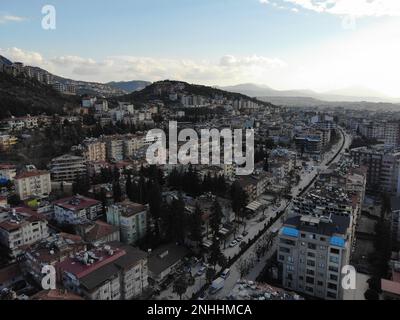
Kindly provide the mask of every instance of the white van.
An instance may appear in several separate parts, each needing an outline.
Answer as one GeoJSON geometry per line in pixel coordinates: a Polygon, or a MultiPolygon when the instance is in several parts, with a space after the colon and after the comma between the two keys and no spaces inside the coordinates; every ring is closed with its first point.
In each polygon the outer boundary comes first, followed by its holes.
{"type": "Polygon", "coordinates": [[[221,276],[223,279],[227,279],[230,273],[230,269],[228,268],[226,269],[222,272],[221,276]]]}

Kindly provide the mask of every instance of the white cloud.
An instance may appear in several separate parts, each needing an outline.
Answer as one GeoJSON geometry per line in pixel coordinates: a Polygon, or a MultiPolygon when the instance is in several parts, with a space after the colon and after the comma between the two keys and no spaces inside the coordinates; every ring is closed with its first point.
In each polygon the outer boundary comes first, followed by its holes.
{"type": "Polygon", "coordinates": [[[220,66],[231,67],[233,66],[236,67],[262,66],[270,68],[285,67],[286,63],[280,59],[264,57],[255,55],[247,57],[241,58],[237,58],[231,55],[227,55],[222,57],[220,61],[220,66]]]}
{"type": "Polygon", "coordinates": [[[36,52],[29,51],[25,51],[21,49],[14,47],[10,48],[0,48],[0,54],[6,57],[15,62],[23,62],[26,64],[38,66],[45,66],[45,62],[41,54],[36,52]]]}
{"type": "MultiPolygon", "coordinates": [[[[400,0],[280,0],[280,3],[284,3],[288,5],[294,5],[296,9],[301,8],[317,12],[343,16],[344,15],[348,15],[356,17],[371,16],[379,17],[384,16],[400,16],[400,0]]],[[[263,4],[268,4],[268,1],[258,0],[263,4]]]]}
{"type": "Polygon", "coordinates": [[[71,55],[60,56],[46,59],[40,53],[22,50],[17,48],[0,49],[0,54],[14,61],[19,61],[29,65],[39,66],[55,74],[74,79],[101,82],[129,80],[137,79],[154,81],[166,79],[173,79],[212,85],[219,84],[233,84],[244,81],[261,81],[266,74],[272,75],[277,74],[283,69],[287,67],[286,63],[280,59],[254,55],[246,57],[238,57],[231,55],[224,56],[217,61],[182,59],[174,59],[130,56],[111,56],[99,61],[94,59],[71,55]]]}
{"type": "Polygon", "coordinates": [[[24,17],[12,15],[0,15],[0,24],[4,24],[10,22],[21,22],[26,20],[26,18],[24,17]]]}

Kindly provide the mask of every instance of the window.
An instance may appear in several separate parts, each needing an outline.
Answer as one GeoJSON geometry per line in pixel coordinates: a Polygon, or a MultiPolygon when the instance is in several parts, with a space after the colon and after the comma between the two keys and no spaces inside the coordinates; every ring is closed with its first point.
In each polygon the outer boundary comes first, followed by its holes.
{"type": "Polygon", "coordinates": [[[280,247],[279,250],[284,253],[290,253],[290,249],[285,247],[280,247]]]}
{"type": "Polygon", "coordinates": [[[336,275],[331,274],[330,276],[330,280],[337,281],[338,280],[338,276],[336,275]]]}
{"type": "Polygon", "coordinates": [[[315,261],[311,260],[307,260],[307,265],[313,267],[315,267],[315,261]]]}
{"type": "Polygon", "coordinates": [[[314,258],[315,257],[315,253],[311,252],[309,252],[308,251],[307,256],[310,257],[314,258]]]}
{"type": "Polygon", "coordinates": [[[314,284],[314,280],[315,282],[314,277],[306,277],[306,283],[310,284],[314,284]]]}
{"type": "Polygon", "coordinates": [[[317,285],[319,286],[323,286],[323,282],[321,281],[317,281],[317,285]]]}
{"type": "Polygon", "coordinates": [[[294,246],[295,245],[295,241],[281,238],[280,240],[280,244],[281,243],[288,245],[294,246]]]}
{"type": "Polygon", "coordinates": [[[279,261],[284,261],[285,259],[286,258],[282,255],[279,255],[279,261]]]}
{"type": "Polygon", "coordinates": [[[338,268],[333,266],[329,266],[328,270],[329,268],[329,271],[335,272],[339,272],[339,269],[338,268]]]}
{"type": "Polygon", "coordinates": [[[337,290],[337,285],[332,283],[328,283],[328,288],[332,290],[336,290],[335,291],[337,290]]]}
{"type": "Polygon", "coordinates": [[[340,250],[339,249],[331,248],[330,250],[331,254],[340,254],[340,250]]]}
{"type": "Polygon", "coordinates": [[[316,245],[311,243],[309,243],[308,246],[308,248],[312,250],[316,250],[316,245]]]}
{"type": "Polygon", "coordinates": [[[307,269],[306,273],[309,275],[310,275],[314,276],[315,272],[313,271],[315,270],[307,269]]]}
{"type": "Polygon", "coordinates": [[[330,255],[329,261],[333,263],[339,263],[339,257],[331,256],[330,255]]]}

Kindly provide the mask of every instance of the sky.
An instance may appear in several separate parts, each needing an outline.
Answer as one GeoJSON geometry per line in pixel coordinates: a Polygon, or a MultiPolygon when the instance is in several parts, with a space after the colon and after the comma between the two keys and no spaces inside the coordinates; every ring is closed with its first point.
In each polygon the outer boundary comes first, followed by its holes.
{"type": "Polygon", "coordinates": [[[154,81],[168,79],[187,81],[193,83],[222,86],[243,83],[257,83],[281,90],[298,89],[309,89],[322,92],[351,87],[366,87],[392,97],[400,97],[400,0],[112,0],[45,0],[0,0],[0,54],[14,61],[19,61],[44,68],[58,75],[74,79],[100,82],[138,80],[154,81]],[[43,14],[41,9],[46,5],[53,5],[56,11],[55,29],[47,30],[42,27],[43,14]]]}

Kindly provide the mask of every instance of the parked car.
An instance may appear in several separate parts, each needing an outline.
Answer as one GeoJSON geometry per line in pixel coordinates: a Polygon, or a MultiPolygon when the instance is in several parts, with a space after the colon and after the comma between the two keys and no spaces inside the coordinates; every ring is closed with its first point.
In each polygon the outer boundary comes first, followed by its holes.
{"type": "Polygon", "coordinates": [[[235,240],[238,242],[241,242],[243,240],[243,236],[239,235],[235,240]]]}
{"type": "Polygon", "coordinates": [[[230,244],[229,246],[232,248],[236,246],[238,243],[236,240],[233,240],[230,244]]]}
{"type": "Polygon", "coordinates": [[[221,278],[226,279],[229,277],[230,273],[230,269],[228,268],[224,270],[221,275],[221,278]]]}

